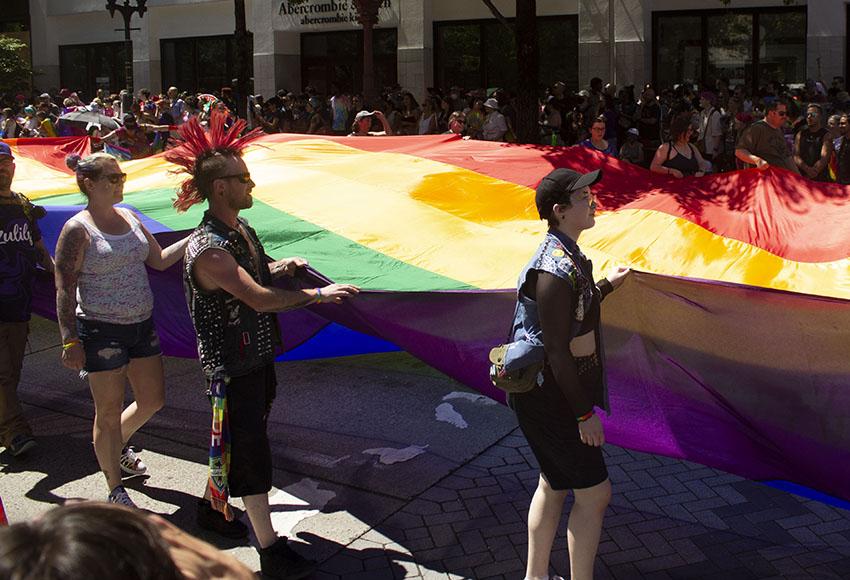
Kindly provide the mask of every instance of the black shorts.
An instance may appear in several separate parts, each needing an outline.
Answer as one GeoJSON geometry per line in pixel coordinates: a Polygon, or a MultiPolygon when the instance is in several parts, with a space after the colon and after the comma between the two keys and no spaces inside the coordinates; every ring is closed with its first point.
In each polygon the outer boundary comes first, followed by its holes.
{"type": "Polygon", "coordinates": [[[601,447],[594,447],[581,442],[576,418],[550,371],[545,369],[543,385],[527,393],[510,395],[509,403],[516,413],[522,431],[546,479],[554,490],[586,489],[604,482],[608,476],[601,447]]]}
{"type": "Polygon", "coordinates": [[[84,371],[90,373],[117,369],[127,365],[133,358],[144,358],[161,354],[160,342],[152,318],[133,324],[117,324],[77,318],[77,330],[85,355],[84,371]]]}
{"type": "Polygon", "coordinates": [[[272,463],[270,445],[267,434],[267,422],[269,413],[276,394],[276,378],[274,364],[270,363],[253,371],[247,375],[231,378],[227,388],[228,417],[231,441],[231,459],[228,477],[229,492],[232,497],[241,497],[268,493],[272,486],[272,463]]]}

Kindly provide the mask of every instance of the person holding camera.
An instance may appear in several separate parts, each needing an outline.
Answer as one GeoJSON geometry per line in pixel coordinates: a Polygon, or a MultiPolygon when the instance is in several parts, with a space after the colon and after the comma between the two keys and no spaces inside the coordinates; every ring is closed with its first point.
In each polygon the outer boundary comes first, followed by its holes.
{"type": "Polygon", "coordinates": [[[591,580],[605,512],[611,496],[611,487],[601,447],[605,441],[603,426],[594,408],[609,409],[600,330],[602,300],[623,282],[629,270],[621,268],[609,277],[594,284],[592,265],[577,244],[579,233],[595,225],[596,200],[590,188],[602,179],[601,169],[583,175],[565,168],[557,168],[542,179],[536,191],[536,205],[541,219],[547,220],[549,227],[547,235],[519,277],[513,338],[543,347],[543,365],[531,390],[510,393],[508,403],[516,413],[520,427],[541,469],[538,485],[531,502],[528,518],[528,552],[526,580],[547,580],[551,550],[567,494],[572,489],[575,499],[568,521],[568,544],[571,578],[575,580],[591,580]]]}
{"type": "Polygon", "coordinates": [[[44,209],[34,205],[23,195],[12,191],[11,187],[15,172],[14,156],[8,144],[0,142],[0,281],[0,388],[0,443],[15,457],[22,455],[34,447],[36,443],[17,396],[17,391],[27,340],[32,307],[32,286],[39,268],[51,273],[54,268],[53,261],[44,244],[37,220],[45,214],[44,209]]]}

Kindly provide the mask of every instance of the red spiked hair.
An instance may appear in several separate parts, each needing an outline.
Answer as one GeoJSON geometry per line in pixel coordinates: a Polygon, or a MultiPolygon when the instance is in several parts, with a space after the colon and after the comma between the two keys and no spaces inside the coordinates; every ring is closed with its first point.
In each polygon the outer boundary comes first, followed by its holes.
{"type": "Polygon", "coordinates": [[[242,151],[248,143],[262,134],[260,128],[239,137],[247,124],[243,119],[237,119],[229,128],[225,128],[226,114],[218,111],[212,111],[208,131],[203,128],[197,118],[192,118],[180,127],[180,145],[164,154],[166,160],[179,166],[175,173],[183,173],[190,176],[182,182],[173,206],[179,211],[185,211],[194,204],[203,202],[206,196],[198,187],[198,173],[205,161],[219,155],[224,156],[241,157],[242,151]]]}

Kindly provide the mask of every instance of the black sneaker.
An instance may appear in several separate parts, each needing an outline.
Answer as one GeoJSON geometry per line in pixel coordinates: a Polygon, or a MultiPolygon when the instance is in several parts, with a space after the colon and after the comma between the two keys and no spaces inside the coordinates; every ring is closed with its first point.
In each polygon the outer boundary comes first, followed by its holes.
{"type": "Polygon", "coordinates": [[[243,539],[248,537],[248,527],[242,522],[237,519],[231,521],[227,521],[224,514],[212,508],[210,502],[204,499],[199,499],[197,505],[196,522],[199,527],[206,530],[214,532],[224,537],[234,539],[243,539]]]}
{"type": "Polygon", "coordinates": [[[264,578],[278,580],[299,580],[312,575],[315,569],[315,562],[302,557],[289,546],[286,537],[280,537],[275,543],[267,548],[257,550],[260,556],[261,572],[264,578]]]}
{"type": "Polygon", "coordinates": [[[9,450],[14,457],[20,456],[35,448],[37,444],[36,441],[32,435],[22,433],[13,437],[8,446],[9,450]]]}

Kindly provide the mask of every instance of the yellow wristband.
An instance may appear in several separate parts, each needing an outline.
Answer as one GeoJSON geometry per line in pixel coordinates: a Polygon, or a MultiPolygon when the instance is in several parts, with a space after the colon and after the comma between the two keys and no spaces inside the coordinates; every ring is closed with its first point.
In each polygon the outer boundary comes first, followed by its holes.
{"type": "Polygon", "coordinates": [[[67,342],[62,345],[63,350],[68,350],[74,346],[81,343],[79,339],[74,339],[67,342]]]}

